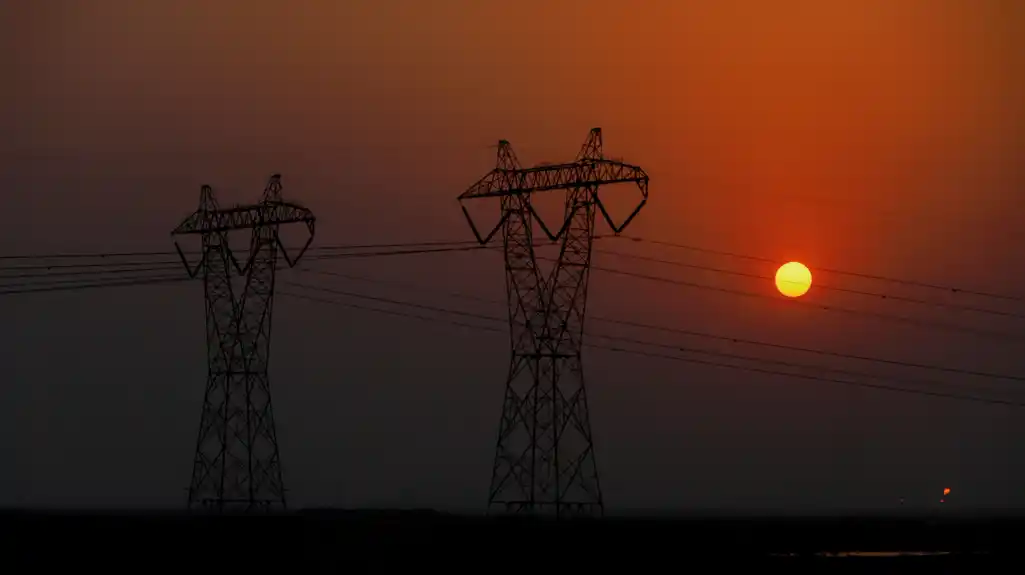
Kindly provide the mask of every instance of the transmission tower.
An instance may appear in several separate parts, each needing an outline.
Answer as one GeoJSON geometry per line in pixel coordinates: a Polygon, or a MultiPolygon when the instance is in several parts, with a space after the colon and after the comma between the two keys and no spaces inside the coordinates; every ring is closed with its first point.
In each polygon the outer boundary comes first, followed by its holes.
{"type": "Polygon", "coordinates": [[[541,514],[563,516],[600,516],[604,510],[589,420],[581,358],[581,350],[589,271],[597,212],[618,235],[633,219],[647,201],[648,175],[639,167],[603,157],[601,128],[594,128],[574,162],[522,169],[508,141],[499,141],[497,167],[459,196],[464,214],[478,242],[486,245],[501,230],[505,261],[511,355],[489,494],[489,512],[541,514]],[[599,197],[600,185],[631,182],[639,187],[642,197],[635,210],[617,226],[599,197]],[[486,235],[482,235],[466,207],[466,201],[499,197],[501,220],[486,235]],[[562,222],[544,222],[531,203],[532,194],[555,191],[565,192],[565,207],[562,222]],[[538,265],[534,224],[545,234],[539,241],[559,245],[559,256],[546,274],[538,265]]]}
{"type": "Polygon", "coordinates": [[[289,267],[296,265],[313,240],[315,219],[311,211],[298,204],[282,201],[280,175],[272,175],[259,204],[219,209],[210,186],[202,186],[199,209],[187,218],[172,232],[177,250],[190,276],[202,276],[205,290],[208,373],[187,506],[214,511],[246,511],[284,509],[285,495],[269,387],[268,368],[275,275],[279,252],[289,267]],[[310,238],[294,258],[288,254],[278,235],[280,225],[305,223],[310,238]],[[185,235],[201,236],[200,260],[194,265],[189,263],[176,238],[185,235]],[[248,231],[250,236],[245,256],[238,259],[228,240],[236,231],[248,231]]]}

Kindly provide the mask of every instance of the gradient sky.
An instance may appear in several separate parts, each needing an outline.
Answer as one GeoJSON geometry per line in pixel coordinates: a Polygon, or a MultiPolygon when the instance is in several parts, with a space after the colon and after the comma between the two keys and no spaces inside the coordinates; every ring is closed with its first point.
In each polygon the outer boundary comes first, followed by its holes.
{"type": "MultiPolygon", "coordinates": [[[[454,198],[493,166],[495,141],[509,139],[525,164],[572,158],[591,126],[603,127],[606,153],[643,166],[651,176],[651,201],[630,230],[632,235],[808,264],[822,284],[980,306],[1001,304],[816,271],[831,268],[1022,295],[1020,202],[1025,187],[1025,3],[999,0],[672,1],[520,0],[514,3],[471,0],[261,1],[13,0],[4,3],[0,20],[0,173],[6,189],[0,253],[110,252],[172,249],[169,231],[196,206],[200,184],[213,184],[223,203],[257,199],[269,173],[283,173],[284,193],[316,211],[319,244],[471,239],[454,198]]],[[[1024,422],[1019,408],[991,406],[700,367],[679,362],[588,350],[585,362],[598,461],[609,513],[640,509],[859,508],[934,505],[943,487],[952,487],[963,507],[1025,506],[1024,422]]],[[[0,448],[9,455],[0,478],[0,505],[183,505],[205,378],[202,289],[196,284],[4,297],[0,448]]],[[[486,496],[508,356],[506,337],[281,298],[275,309],[272,380],[286,482],[293,504],[482,509],[486,496]]],[[[769,299],[744,297],[594,272],[588,308],[595,314],[848,353],[1011,373],[1025,371],[1021,340],[928,330],[769,299]]],[[[458,253],[317,264],[329,269],[502,298],[505,286],[496,254],[458,253]]],[[[1022,322],[813,289],[805,300],[1020,334],[1022,322]]],[[[595,264],[771,294],[771,284],[599,254],[595,264]]],[[[318,284],[498,314],[497,308],[412,290],[282,274],[318,284]]],[[[608,248],[755,273],[772,273],[768,265],[641,244],[614,244],[608,248]]],[[[1025,400],[1015,385],[946,377],[942,390],[1025,400]]],[[[896,374],[893,370],[791,354],[771,357],[896,374]]],[[[665,334],[619,332],[669,343],[665,334]]],[[[765,350],[718,345],[737,354],[765,350]]],[[[715,347],[715,342],[679,339],[679,343],[715,347]]]]}

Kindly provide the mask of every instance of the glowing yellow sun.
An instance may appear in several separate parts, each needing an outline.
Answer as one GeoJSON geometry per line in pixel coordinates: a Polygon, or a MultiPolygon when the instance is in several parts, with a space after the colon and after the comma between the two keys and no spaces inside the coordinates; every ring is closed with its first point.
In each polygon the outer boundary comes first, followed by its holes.
{"type": "Polygon", "coordinates": [[[798,262],[788,262],[780,267],[777,271],[775,277],[775,284],[780,293],[788,297],[798,297],[802,296],[808,292],[812,283],[812,276],[810,270],[804,265],[798,262]]]}

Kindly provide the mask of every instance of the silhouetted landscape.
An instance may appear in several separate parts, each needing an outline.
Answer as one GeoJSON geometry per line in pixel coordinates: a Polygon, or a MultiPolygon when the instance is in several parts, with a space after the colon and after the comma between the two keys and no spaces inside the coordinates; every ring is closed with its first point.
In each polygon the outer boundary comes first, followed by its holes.
{"type": "Polygon", "coordinates": [[[575,561],[566,552],[579,545],[597,552],[594,558],[631,556],[657,558],[678,556],[689,561],[703,557],[738,559],[811,559],[869,566],[888,564],[940,565],[995,559],[1016,554],[1025,519],[1005,514],[950,517],[916,515],[890,517],[867,514],[827,517],[614,517],[570,520],[456,515],[428,510],[352,510],[306,509],[292,512],[267,514],[263,517],[201,514],[166,511],[5,511],[2,516],[5,528],[15,535],[6,542],[25,554],[59,541],[64,549],[98,549],[101,542],[115,541],[134,552],[157,556],[216,542],[231,547],[250,545],[261,548],[260,557],[277,559],[303,553],[289,560],[321,564],[336,553],[353,558],[387,549],[399,554],[409,551],[431,555],[457,553],[465,559],[479,551],[500,552],[519,541],[540,540],[556,542],[564,556],[550,558],[558,563],[575,561]]]}

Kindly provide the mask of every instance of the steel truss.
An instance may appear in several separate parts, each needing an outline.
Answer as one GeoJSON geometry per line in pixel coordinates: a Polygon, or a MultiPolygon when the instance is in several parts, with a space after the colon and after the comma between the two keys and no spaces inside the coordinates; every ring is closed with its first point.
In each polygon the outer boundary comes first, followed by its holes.
{"type": "Polygon", "coordinates": [[[190,276],[202,278],[205,290],[208,373],[188,499],[188,507],[220,512],[270,510],[287,507],[271,399],[268,371],[275,278],[279,254],[290,268],[298,262],[313,240],[315,219],[310,209],[281,200],[280,175],[273,175],[259,204],[223,209],[218,207],[211,186],[202,186],[199,208],[172,232],[179,255],[190,276]],[[309,238],[298,254],[290,257],[279,239],[279,227],[303,222],[309,231],[309,238]],[[191,266],[178,243],[177,236],[200,235],[202,248],[199,262],[191,266]],[[240,262],[228,240],[232,232],[250,231],[249,245],[244,261],[240,262]]]}
{"type": "Polygon", "coordinates": [[[640,167],[603,158],[601,129],[593,129],[576,159],[569,163],[522,169],[508,141],[499,141],[497,167],[458,197],[476,240],[485,245],[500,232],[504,248],[510,331],[511,354],[488,501],[489,512],[541,514],[557,516],[600,516],[604,511],[588,411],[581,354],[590,262],[598,212],[617,235],[633,220],[647,200],[648,176],[640,167]],[[623,222],[616,225],[599,198],[599,186],[615,183],[634,183],[641,191],[641,201],[623,222]],[[466,207],[465,201],[493,197],[500,198],[501,216],[497,225],[483,236],[466,207]],[[565,191],[564,219],[555,226],[543,221],[530,202],[533,194],[553,191],[565,191]],[[559,256],[547,274],[540,269],[534,247],[546,240],[559,246],[559,256]],[[534,237],[535,222],[545,236],[534,237]]]}

